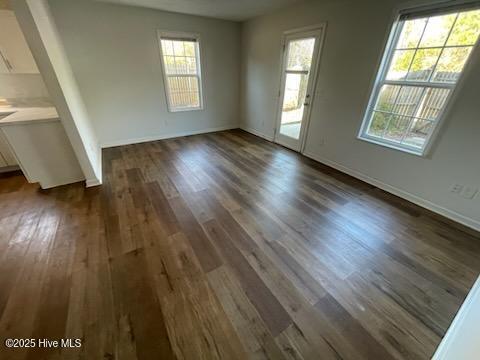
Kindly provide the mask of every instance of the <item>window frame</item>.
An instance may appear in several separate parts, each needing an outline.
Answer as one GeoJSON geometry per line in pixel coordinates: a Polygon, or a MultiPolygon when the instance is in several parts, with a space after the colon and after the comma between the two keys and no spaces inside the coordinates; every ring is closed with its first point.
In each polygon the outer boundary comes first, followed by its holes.
{"type": "MultiPolygon", "coordinates": [[[[421,6],[406,9],[398,8],[390,24],[388,36],[380,57],[380,62],[373,82],[370,88],[368,101],[357,137],[357,139],[392,149],[415,155],[422,157],[427,157],[431,150],[435,141],[438,136],[447,116],[456,100],[458,94],[463,86],[466,77],[471,70],[471,65],[474,59],[480,56],[480,34],[478,37],[467,60],[459,77],[455,83],[447,83],[435,82],[387,80],[386,77],[392,61],[394,57],[395,47],[400,37],[403,25],[401,18],[404,13],[413,14],[427,13],[426,17],[444,13],[452,13],[480,9],[480,3],[476,2],[466,8],[459,2],[458,7],[452,6],[441,6],[437,5],[421,6]],[[424,89],[429,88],[434,88],[449,89],[450,92],[445,101],[444,107],[436,119],[432,130],[426,138],[422,148],[401,144],[390,140],[369,135],[367,132],[369,127],[372,114],[382,86],[382,85],[391,85],[410,86],[417,86],[424,89]]],[[[444,49],[445,45],[440,48],[444,49]]]]}
{"type": "Polygon", "coordinates": [[[162,71],[164,87],[168,111],[172,113],[179,112],[195,111],[204,110],[203,82],[201,60],[201,41],[199,33],[184,32],[163,30],[157,30],[157,38],[159,49],[162,71]],[[176,107],[172,105],[171,92],[167,79],[171,76],[179,76],[178,74],[176,75],[168,75],[166,69],[161,39],[180,40],[195,40],[195,53],[197,74],[179,74],[181,76],[190,77],[196,77],[198,80],[199,106],[195,107],[176,107]]]}

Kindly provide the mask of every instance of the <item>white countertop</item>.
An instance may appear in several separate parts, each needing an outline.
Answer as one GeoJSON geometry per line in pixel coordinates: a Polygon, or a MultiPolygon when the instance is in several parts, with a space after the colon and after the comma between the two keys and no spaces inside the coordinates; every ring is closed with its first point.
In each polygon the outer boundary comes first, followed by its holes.
{"type": "Polygon", "coordinates": [[[59,117],[55,107],[0,107],[0,115],[3,113],[8,113],[13,112],[9,115],[0,120],[0,126],[16,125],[49,121],[59,121],[59,117]]]}

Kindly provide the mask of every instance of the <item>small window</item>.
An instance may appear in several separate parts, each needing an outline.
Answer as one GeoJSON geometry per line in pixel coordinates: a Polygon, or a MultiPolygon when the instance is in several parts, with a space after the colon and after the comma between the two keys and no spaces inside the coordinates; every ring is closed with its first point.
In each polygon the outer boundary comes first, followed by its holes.
{"type": "Polygon", "coordinates": [[[160,48],[164,77],[165,88],[169,111],[173,112],[193,110],[201,110],[203,107],[199,43],[198,36],[190,34],[176,34],[159,32],[160,48]]]}
{"type": "Polygon", "coordinates": [[[468,59],[478,39],[480,31],[480,9],[460,9],[449,11],[445,9],[434,12],[403,13],[393,28],[391,39],[383,60],[360,133],[360,138],[379,144],[422,155],[429,143],[468,59]]]}

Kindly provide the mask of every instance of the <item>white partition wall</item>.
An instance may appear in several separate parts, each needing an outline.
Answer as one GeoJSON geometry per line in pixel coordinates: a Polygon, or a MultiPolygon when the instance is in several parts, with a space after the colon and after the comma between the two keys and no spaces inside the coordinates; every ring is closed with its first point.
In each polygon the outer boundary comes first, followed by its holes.
{"type": "Polygon", "coordinates": [[[462,305],[455,318],[442,341],[433,357],[433,360],[476,360],[480,358],[480,277],[479,277],[470,292],[465,301],[462,305]]]}

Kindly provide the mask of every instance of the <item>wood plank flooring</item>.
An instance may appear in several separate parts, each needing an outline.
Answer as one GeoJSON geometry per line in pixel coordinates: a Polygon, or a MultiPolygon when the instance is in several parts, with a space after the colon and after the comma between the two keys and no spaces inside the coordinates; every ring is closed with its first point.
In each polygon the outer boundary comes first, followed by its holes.
{"type": "Polygon", "coordinates": [[[480,271],[480,235],[355,179],[240,130],[235,130],[113,148],[104,150],[104,186],[86,189],[79,183],[42,192],[18,174],[0,177],[0,359],[398,359],[426,359],[430,358],[480,271]],[[6,348],[3,344],[5,338],[82,339],[81,348],[6,348]]]}

